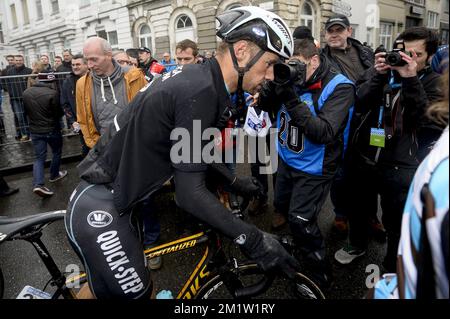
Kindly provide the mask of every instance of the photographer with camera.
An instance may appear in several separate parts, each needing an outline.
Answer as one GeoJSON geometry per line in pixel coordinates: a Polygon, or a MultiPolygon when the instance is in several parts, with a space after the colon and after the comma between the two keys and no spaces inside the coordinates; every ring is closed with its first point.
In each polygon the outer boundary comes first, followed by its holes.
{"type": "Polygon", "coordinates": [[[353,141],[351,170],[348,179],[352,189],[353,199],[350,204],[349,218],[350,228],[348,245],[336,252],[335,259],[342,264],[348,264],[358,257],[364,255],[368,244],[367,232],[369,220],[368,212],[365,208],[369,200],[367,196],[376,193],[381,196],[382,220],[387,232],[387,251],[383,265],[388,272],[395,272],[397,249],[399,238],[402,213],[411,180],[420,162],[429,151],[429,147],[439,138],[443,128],[426,119],[424,115],[430,103],[442,99],[442,93],[439,88],[439,75],[433,72],[429,64],[438,47],[438,39],[436,34],[424,27],[411,27],[399,35],[392,52],[378,52],[375,56],[375,66],[376,74],[369,80],[360,86],[357,93],[361,102],[358,107],[363,116],[363,120],[355,132],[353,141]]]}
{"type": "Polygon", "coordinates": [[[279,159],[274,199],[274,204],[277,211],[287,214],[289,224],[293,235],[304,258],[306,266],[317,283],[324,287],[330,286],[331,268],[325,257],[325,245],[316,220],[326,198],[333,178],[341,162],[344,149],[344,132],[349,122],[349,114],[354,104],[355,90],[352,82],[329,65],[326,59],[322,59],[312,40],[295,40],[293,57],[287,64],[279,63],[274,66],[274,81],[266,83],[260,92],[258,104],[260,108],[269,112],[277,110],[278,148],[279,159]],[[273,109],[277,102],[283,104],[279,110],[273,109]]]}

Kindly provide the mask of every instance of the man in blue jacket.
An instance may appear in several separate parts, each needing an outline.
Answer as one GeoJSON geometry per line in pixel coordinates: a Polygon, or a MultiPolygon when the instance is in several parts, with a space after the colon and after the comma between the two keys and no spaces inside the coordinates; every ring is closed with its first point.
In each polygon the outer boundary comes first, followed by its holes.
{"type": "MultiPolygon", "coordinates": [[[[318,215],[327,196],[333,179],[341,163],[347,140],[347,132],[355,97],[355,90],[352,82],[329,64],[328,60],[321,56],[313,41],[305,40],[295,40],[294,51],[292,62],[297,64],[298,77],[282,85],[275,80],[276,85],[272,87],[271,93],[261,91],[260,107],[267,110],[266,105],[273,105],[269,99],[277,98],[284,102],[277,114],[278,150],[279,159],[274,198],[274,205],[278,212],[286,214],[294,238],[311,275],[320,286],[327,287],[331,282],[331,268],[326,258],[324,241],[317,223],[318,215]],[[263,96],[267,96],[266,102],[263,96]]],[[[278,71],[275,70],[275,79],[278,71]]]]}

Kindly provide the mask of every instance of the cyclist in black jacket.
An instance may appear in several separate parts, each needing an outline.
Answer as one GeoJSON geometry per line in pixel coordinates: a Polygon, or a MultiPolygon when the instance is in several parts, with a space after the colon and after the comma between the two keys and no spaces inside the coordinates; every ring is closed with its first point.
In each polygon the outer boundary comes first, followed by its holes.
{"type": "Polygon", "coordinates": [[[383,264],[387,271],[395,272],[397,249],[399,239],[401,218],[409,186],[416,169],[444,129],[430,122],[424,116],[429,104],[442,98],[442,93],[439,87],[439,75],[433,72],[429,64],[433,55],[437,51],[438,38],[432,31],[422,27],[414,27],[403,32],[397,40],[403,40],[408,54],[401,52],[402,59],[406,62],[404,66],[389,66],[385,59],[386,52],[380,52],[375,55],[375,67],[376,73],[371,79],[360,86],[357,93],[361,102],[359,111],[363,114],[362,120],[354,135],[351,167],[349,181],[352,191],[352,199],[349,218],[350,228],[350,243],[335,254],[335,258],[342,264],[346,264],[363,255],[367,247],[367,230],[368,218],[365,206],[368,201],[367,196],[374,192],[380,195],[383,214],[382,219],[387,232],[387,253],[383,264]]]}
{"type": "Polygon", "coordinates": [[[280,59],[289,58],[293,51],[292,36],[286,24],[277,15],[256,7],[241,7],[225,12],[217,18],[220,24],[217,35],[225,41],[220,46],[217,56],[202,64],[180,66],[142,89],[127,109],[116,116],[110,132],[103,135],[80,167],[83,181],[72,194],[67,212],[66,226],[70,240],[84,261],[90,280],[90,287],[97,298],[136,298],[149,296],[151,281],[144,261],[141,244],[129,224],[130,212],[135,204],[146,198],[162,186],[170,177],[174,175],[177,205],[235,240],[247,256],[254,260],[265,270],[277,267],[289,274],[298,266],[296,260],[284,251],[280,244],[269,235],[233,216],[204,185],[208,167],[215,167],[230,185],[240,192],[256,193],[259,188],[250,177],[233,176],[222,164],[207,164],[207,159],[202,158],[202,147],[209,141],[202,141],[200,136],[194,136],[211,127],[223,128],[233,114],[245,105],[244,90],[255,94],[263,80],[273,79],[273,64],[280,59]],[[239,96],[237,105],[231,105],[230,93],[235,93],[239,96]],[[187,144],[182,144],[183,136],[187,136],[187,144]],[[181,153],[182,161],[176,160],[181,153]]]}

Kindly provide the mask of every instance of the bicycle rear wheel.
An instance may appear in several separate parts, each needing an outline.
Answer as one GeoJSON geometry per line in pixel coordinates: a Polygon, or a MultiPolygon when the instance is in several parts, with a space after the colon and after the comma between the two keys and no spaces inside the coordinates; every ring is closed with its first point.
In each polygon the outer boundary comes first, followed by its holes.
{"type": "MultiPolygon", "coordinates": [[[[260,295],[256,296],[255,299],[325,299],[325,295],[315,283],[302,273],[297,273],[294,279],[291,279],[280,276],[276,277],[270,287],[260,295]]],[[[231,299],[235,298],[230,284],[226,283],[224,277],[220,274],[215,276],[205,284],[199,291],[195,298],[198,299],[231,299]]],[[[249,264],[247,265],[241,265],[234,271],[237,276],[232,278],[237,280],[242,286],[247,287],[255,284],[263,278],[264,274],[260,268],[255,264],[249,264]]]]}

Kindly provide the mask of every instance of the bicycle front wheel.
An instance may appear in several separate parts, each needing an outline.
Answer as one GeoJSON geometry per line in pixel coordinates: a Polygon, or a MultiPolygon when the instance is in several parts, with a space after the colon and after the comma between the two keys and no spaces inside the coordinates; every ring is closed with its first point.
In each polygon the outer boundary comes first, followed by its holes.
{"type": "MultiPolygon", "coordinates": [[[[235,290],[237,286],[247,287],[258,283],[264,276],[263,271],[255,264],[249,264],[247,265],[240,265],[237,269],[232,271],[236,274],[231,279],[219,274],[210,279],[207,283],[202,286],[195,298],[198,299],[231,299],[235,298],[235,290]]],[[[302,273],[297,273],[294,279],[291,279],[280,276],[276,277],[267,290],[254,298],[258,299],[325,299],[325,296],[318,286],[310,279],[302,273]]]]}

